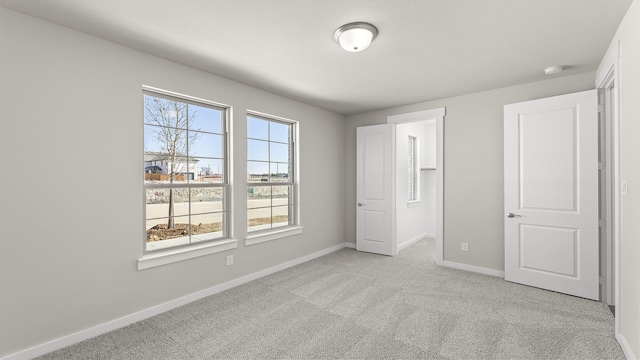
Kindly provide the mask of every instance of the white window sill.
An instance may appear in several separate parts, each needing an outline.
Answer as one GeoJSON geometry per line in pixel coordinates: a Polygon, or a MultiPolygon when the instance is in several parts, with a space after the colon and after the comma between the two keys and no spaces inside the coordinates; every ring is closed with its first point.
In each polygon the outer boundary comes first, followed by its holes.
{"type": "Polygon", "coordinates": [[[417,207],[421,205],[422,201],[423,200],[410,200],[412,201],[408,201],[407,206],[408,208],[417,207]]]}
{"type": "Polygon", "coordinates": [[[238,239],[224,239],[226,240],[215,241],[177,249],[150,254],[146,254],[142,258],[138,259],[138,270],[142,270],[189,259],[215,253],[229,250],[237,248],[238,239]]]}
{"type": "Polygon", "coordinates": [[[254,234],[249,234],[245,239],[245,245],[247,246],[269,241],[300,234],[302,233],[303,227],[301,226],[289,226],[284,228],[271,229],[267,231],[262,231],[258,233],[254,234]]]}

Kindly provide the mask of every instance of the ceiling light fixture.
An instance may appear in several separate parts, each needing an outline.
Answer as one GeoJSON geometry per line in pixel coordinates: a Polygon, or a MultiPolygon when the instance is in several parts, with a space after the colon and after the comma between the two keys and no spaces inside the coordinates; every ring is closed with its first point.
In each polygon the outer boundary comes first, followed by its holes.
{"type": "Polygon", "coordinates": [[[378,31],[376,27],[368,23],[362,22],[355,22],[346,24],[337,29],[334,34],[334,38],[341,46],[345,50],[351,52],[358,52],[366,49],[377,36],[378,35],[378,31]]]}
{"type": "Polygon", "coordinates": [[[561,65],[557,65],[555,66],[551,66],[544,69],[544,73],[547,75],[551,75],[560,73],[563,69],[565,67],[561,65]]]}

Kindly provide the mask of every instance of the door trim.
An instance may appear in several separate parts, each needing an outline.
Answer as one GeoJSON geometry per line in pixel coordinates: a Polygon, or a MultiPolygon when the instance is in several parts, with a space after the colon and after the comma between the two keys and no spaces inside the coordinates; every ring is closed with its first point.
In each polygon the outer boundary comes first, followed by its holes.
{"type": "Polygon", "coordinates": [[[444,194],[444,118],[446,114],[446,107],[432,109],[394,115],[387,117],[387,123],[393,123],[397,124],[432,120],[436,120],[436,215],[436,247],[435,260],[437,265],[444,265],[444,194]]]}
{"type": "Polygon", "coordinates": [[[605,189],[607,199],[605,203],[604,213],[607,224],[606,239],[609,254],[613,253],[613,262],[608,256],[606,270],[608,274],[605,289],[606,298],[600,300],[615,305],[615,335],[619,340],[621,310],[619,305],[620,295],[620,161],[619,105],[620,93],[620,42],[616,42],[607,56],[602,62],[596,73],[595,85],[598,90],[610,93],[611,98],[605,97],[605,111],[609,111],[610,117],[605,130],[604,142],[605,148],[605,167],[607,182],[605,189]],[[613,283],[613,292],[610,288],[613,283]]]}

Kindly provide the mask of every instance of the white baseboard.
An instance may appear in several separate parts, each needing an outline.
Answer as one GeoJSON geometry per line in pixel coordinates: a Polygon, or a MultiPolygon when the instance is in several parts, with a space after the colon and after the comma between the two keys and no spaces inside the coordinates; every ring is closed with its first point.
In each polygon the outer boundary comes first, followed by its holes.
{"type": "Polygon", "coordinates": [[[399,252],[403,249],[413,244],[418,241],[428,237],[432,238],[436,238],[434,234],[428,234],[424,233],[413,238],[398,245],[397,248],[397,252],[399,252]]]}
{"type": "Polygon", "coordinates": [[[481,267],[470,265],[459,263],[448,261],[447,260],[437,263],[437,265],[473,272],[504,278],[504,271],[502,271],[481,267]]]}
{"type": "Polygon", "coordinates": [[[356,248],[356,244],[354,243],[346,242],[345,245],[345,247],[349,248],[354,249],[356,248]]]}
{"type": "Polygon", "coordinates": [[[342,243],[320,251],[241,277],[167,302],[116,319],[66,336],[29,348],[25,350],[2,357],[0,360],[6,360],[31,359],[60,349],[131,324],[201,299],[274,273],[306,262],[339,250],[347,246],[348,243],[342,243]]]}
{"type": "Polygon", "coordinates": [[[626,358],[627,359],[631,360],[638,359],[638,358],[633,352],[626,339],[623,335],[618,333],[615,337],[618,342],[620,345],[626,358]]]}

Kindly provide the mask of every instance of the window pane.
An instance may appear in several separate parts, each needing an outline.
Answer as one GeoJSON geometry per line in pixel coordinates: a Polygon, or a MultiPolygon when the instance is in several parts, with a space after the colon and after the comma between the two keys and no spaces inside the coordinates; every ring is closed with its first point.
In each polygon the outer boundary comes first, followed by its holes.
{"type": "Polygon", "coordinates": [[[286,226],[290,224],[290,211],[289,213],[290,207],[288,206],[274,206],[272,209],[273,218],[272,216],[272,227],[286,226]]]}
{"type": "Polygon", "coordinates": [[[290,146],[287,144],[275,143],[271,142],[270,145],[270,162],[282,162],[287,163],[290,159],[289,152],[290,146]]]}
{"type": "Polygon", "coordinates": [[[200,214],[191,216],[191,242],[193,243],[224,237],[223,227],[225,214],[221,212],[217,212],[218,213],[200,214]]]}
{"type": "Polygon", "coordinates": [[[253,231],[271,228],[271,206],[266,208],[248,209],[248,231],[253,231]]]}
{"type": "Polygon", "coordinates": [[[291,186],[272,186],[272,206],[278,206],[289,205],[291,202],[291,186]]]}
{"type": "Polygon", "coordinates": [[[145,104],[144,115],[144,123],[156,125],[163,127],[170,127],[185,130],[187,129],[188,116],[187,115],[187,104],[176,100],[172,100],[145,94],[144,100],[145,104]]]}
{"type": "Polygon", "coordinates": [[[159,126],[148,125],[144,124],[144,146],[145,152],[161,153],[162,151],[161,145],[162,141],[158,137],[162,135],[162,130],[159,126]]]}
{"type": "Polygon", "coordinates": [[[247,138],[267,140],[269,139],[268,133],[269,129],[269,122],[265,120],[255,118],[249,116],[247,119],[247,138]]]}
{"type": "Polygon", "coordinates": [[[169,180],[167,164],[166,157],[158,154],[145,152],[144,155],[144,169],[145,183],[155,183],[169,180]]]}
{"type": "Polygon", "coordinates": [[[190,120],[189,125],[189,129],[193,131],[201,131],[222,134],[222,128],[223,111],[206,107],[189,104],[189,116],[190,120]]]}
{"type": "Polygon", "coordinates": [[[187,131],[185,130],[167,127],[145,125],[145,142],[144,146],[146,151],[154,152],[168,156],[170,155],[177,156],[185,156],[187,153],[187,131]]]}
{"type": "Polygon", "coordinates": [[[417,187],[416,180],[417,176],[416,171],[417,171],[416,164],[416,158],[417,142],[415,137],[409,136],[408,139],[408,155],[407,159],[408,165],[408,200],[417,200],[417,187]]]}
{"type": "Polygon", "coordinates": [[[175,217],[174,221],[176,225],[172,228],[168,228],[168,218],[151,220],[147,220],[147,234],[146,249],[147,251],[189,244],[189,219],[188,215],[183,217],[175,217]]]}
{"type": "Polygon", "coordinates": [[[290,143],[290,130],[291,126],[287,124],[284,124],[276,122],[270,122],[270,140],[275,142],[290,143]]]}
{"type": "Polygon", "coordinates": [[[196,159],[191,159],[197,163],[197,175],[194,179],[195,182],[208,183],[224,183],[224,159],[194,158],[196,159]]]}
{"type": "Polygon", "coordinates": [[[269,162],[262,162],[248,161],[247,164],[248,182],[269,182],[269,162]]]}
{"type": "Polygon", "coordinates": [[[216,212],[220,212],[224,210],[223,208],[224,194],[225,189],[221,187],[210,187],[206,188],[191,188],[191,214],[202,214],[216,212]]]}
{"type": "Polygon", "coordinates": [[[291,182],[290,169],[290,165],[286,163],[270,163],[270,171],[271,175],[270,182],[291,182]]]}
{"type": "Polygon", "coordinates": [[[171,197],[173,197],[173,216],[181,216],[189,214],[189,188],[179,188],[177,189],[146,189],[146,219],[153,219],[157,218],[170,217],[170,205],[171,197]]]}
{"type": "Polygon", "coordinates": [[[200,132],[189,132],[189,155],[192,157],[198,157],[223,158],[223,135],[211,134],[200,132]]]}
{"type": "Polygon", "coordinates": [[[197,164],[194,162],[189,162],[183,157],[175,158],[175,161],[166,161],[166,166],[168,174],[164,175],[160,177],[160,183],[184,184],[186,185],[187,181],[194,178],[194,174],[197,170],[197,164]]]}
{"type": "Polygon", "coordinates": [[[271,207],[271,186],[249,186],[247,193],[247,207],[251,209],[256,208],[271,207]]]}
{"type": "Polygon", "coordinates": [[[265,141],[248,139],[247,146],[247,160],[252,160],[269,161],[269,142],[265,141]]]}

